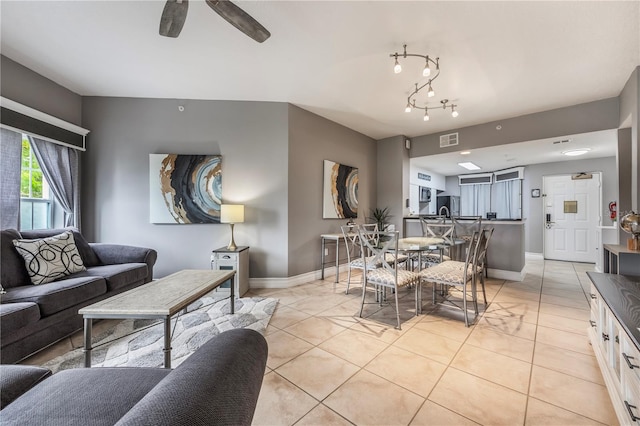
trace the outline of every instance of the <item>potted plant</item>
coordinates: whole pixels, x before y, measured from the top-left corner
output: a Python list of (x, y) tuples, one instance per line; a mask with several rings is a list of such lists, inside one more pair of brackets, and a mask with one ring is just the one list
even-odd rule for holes
[(382, 209), (378, 208), (371, 209), (371, 216), (367, 219), (373, 221), (378, 224), (379, 231), (384, 231), (388, 225), (388, 222), (391, 217), (394, 217), (390, 214), (388, 206)]

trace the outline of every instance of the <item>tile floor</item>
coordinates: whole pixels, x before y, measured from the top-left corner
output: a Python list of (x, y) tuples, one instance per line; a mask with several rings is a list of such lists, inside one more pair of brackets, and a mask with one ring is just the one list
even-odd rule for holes
[(594, 265), (527, 259), (527, 274), (523, 283), (489, 279), (487, 286), (489, 305), (473, 327), (465, 328), (458, 310), (427, 305), (422, 316), (414, 317), (413, 291), (400, 291), (402, 331), (395, 330), (395, 313), (391, 307), (366, 306), (364, 318), (358, 317), (361, 289), (358, 276), (352, 277), (351, 293), (345, 296), (346, 272), (335, 285), (331, 277), (289, 289), (254, 289), (253, 294), (280, 298), (280, 302), (267, 330), (270, 353), (263, 385), (254, 419), (254, 425), (473, 425), (569, 425), (618, 424), (586, 333), (589, 318), (588, 291), (590, 283), (586, 274)]
[[(335, 285), (332, 277), (287, 289), (252, 289), (251, 294), (280, 298), (266, 334), (269, 345), (267, 368), (254, 419), (254, 425), (474, 425), (571, 425), (618, 424), (586, 333), (589, 318), (588, 291), (590, 284), (585, 272), (593, 269), (593, 265), (527, 259), (526, 278), (522, 283), (488, 279), (487, 288), (488, 307), (471, 328), (465, 328), (459, 310), (426, 304), (421, 315), (416, 318), (413, 291), (400, 291), (402, 330), (395, 330), (395, 311), (390, 307), (366, 306), (363, 319), (358, 317), (361, 289), (358, 276), (352, 277), (351, 294), (345, 295), (346, 272)], [(72, 349), (80, 343), (70, 338), (26, 361), (37, 364)]]

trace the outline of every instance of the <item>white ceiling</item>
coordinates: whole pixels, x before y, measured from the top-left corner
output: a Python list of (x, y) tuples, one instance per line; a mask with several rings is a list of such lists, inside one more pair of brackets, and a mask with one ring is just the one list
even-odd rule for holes
[[(640, 1), (542, 2), (520, 2), (280, 1), (236, 2), (272, 32), (271, 38), (260, 45), (236, 30), (200, 1), (191, 1), (185, 26), (179, 39), (158, 36), (158, 26), (164, 3), (160, 1), (0, 1), (2, 54), (82, 95), (192, 99), (277, 101), (293, 103), (376, 139), (402, 134), (411, 137), (617, 96), (633, 70), (640, 62)], [(460, 116), (456, 120), (442, 110), (432, 111), (430, 122), (424, 123), (420, 112), (404, 113), (405, 100), (414, 83), (424, 81), (419, 75), (424, 62), (416, 58), (405, 59), (403, 73), (394, 75), (389, 54), (400, 50), (405, 42), (410, 52), (440, 57), (442, 74), (434, 84), (436, 105), (444, 96), (459, 105)]]
[[(466, 155), (462, 155), (460, 151), (411, 159), (411, 166), (419, 167), (428, 171), (446, 176), (453, 176), (472, 173), (490, 172), (513, 167), (536, 164), (617, 156), (617, 130), (606, 130), (597, 132), (524, 142), (472, 150)], [(587, 153), (580, 156), (571, 157), (561, 154), (565, 151), (573, 150), (580, 148), (586, 148), (591, 150)], [(477, 171), (470, 171), (458, 165), (457, 163), (471, 161), (482, 169)]]

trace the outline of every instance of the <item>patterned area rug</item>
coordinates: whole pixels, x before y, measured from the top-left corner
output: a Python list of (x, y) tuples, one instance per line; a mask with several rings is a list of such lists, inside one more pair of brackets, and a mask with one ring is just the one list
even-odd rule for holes
[[(214, 336), (226, 330), (237, 328), (251, 328), (263, 334), (279, 299), (255, 297), (235, 299), (235, 315), (229, 315), (229, 299), (215, 293), (198, 300), (187, 308), (187, 313), (180, 314), (172, 320), (172, 368), (176, 367), (197, 349)], [(163, 347), (164, 337), (164, 329), (163, 322), (159, 320), (124, 320), (115, 322), (112, 326), (93, 336), (92, 366), (97, 367), (131, 366), (136, 367), (162, 367), (164, 363)], [(79, 348), (53, 359), (42, 366), (55, 372), (71, 368), (81, 368), (84, 364), (83, 348)]]

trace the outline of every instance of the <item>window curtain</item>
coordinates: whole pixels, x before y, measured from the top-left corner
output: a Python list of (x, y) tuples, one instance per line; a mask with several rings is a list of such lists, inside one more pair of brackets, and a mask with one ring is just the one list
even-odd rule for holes
[(486, 213), (490, 211), (491, 201), (491, 184), (471, 184), (469, 185), (460, 185), (461, 202), (460, 211), (461, 216), (479, 216), (486, 217)]
[(498, 218), (503, 219), (521, 219), (521, 185), (522, 181), (519, 179), (500, 182), (496, 182), (494, 185), (495, 189), (494, 206)]
[(2, 127), (0, 137), (0, 168), (1, 172), (0, 187), (0, 229), (19, 229), (20, 195), (21, 165), (21, 157), (22, 135)]
[(34, 153), (37, 159), (54, 195), (64, 210), (65, 214), (65, 226), (74, 226), (80, 229), (80, 202), (79, 167), (79, 155), (77, 150), (29, 136), (29, 140)]

